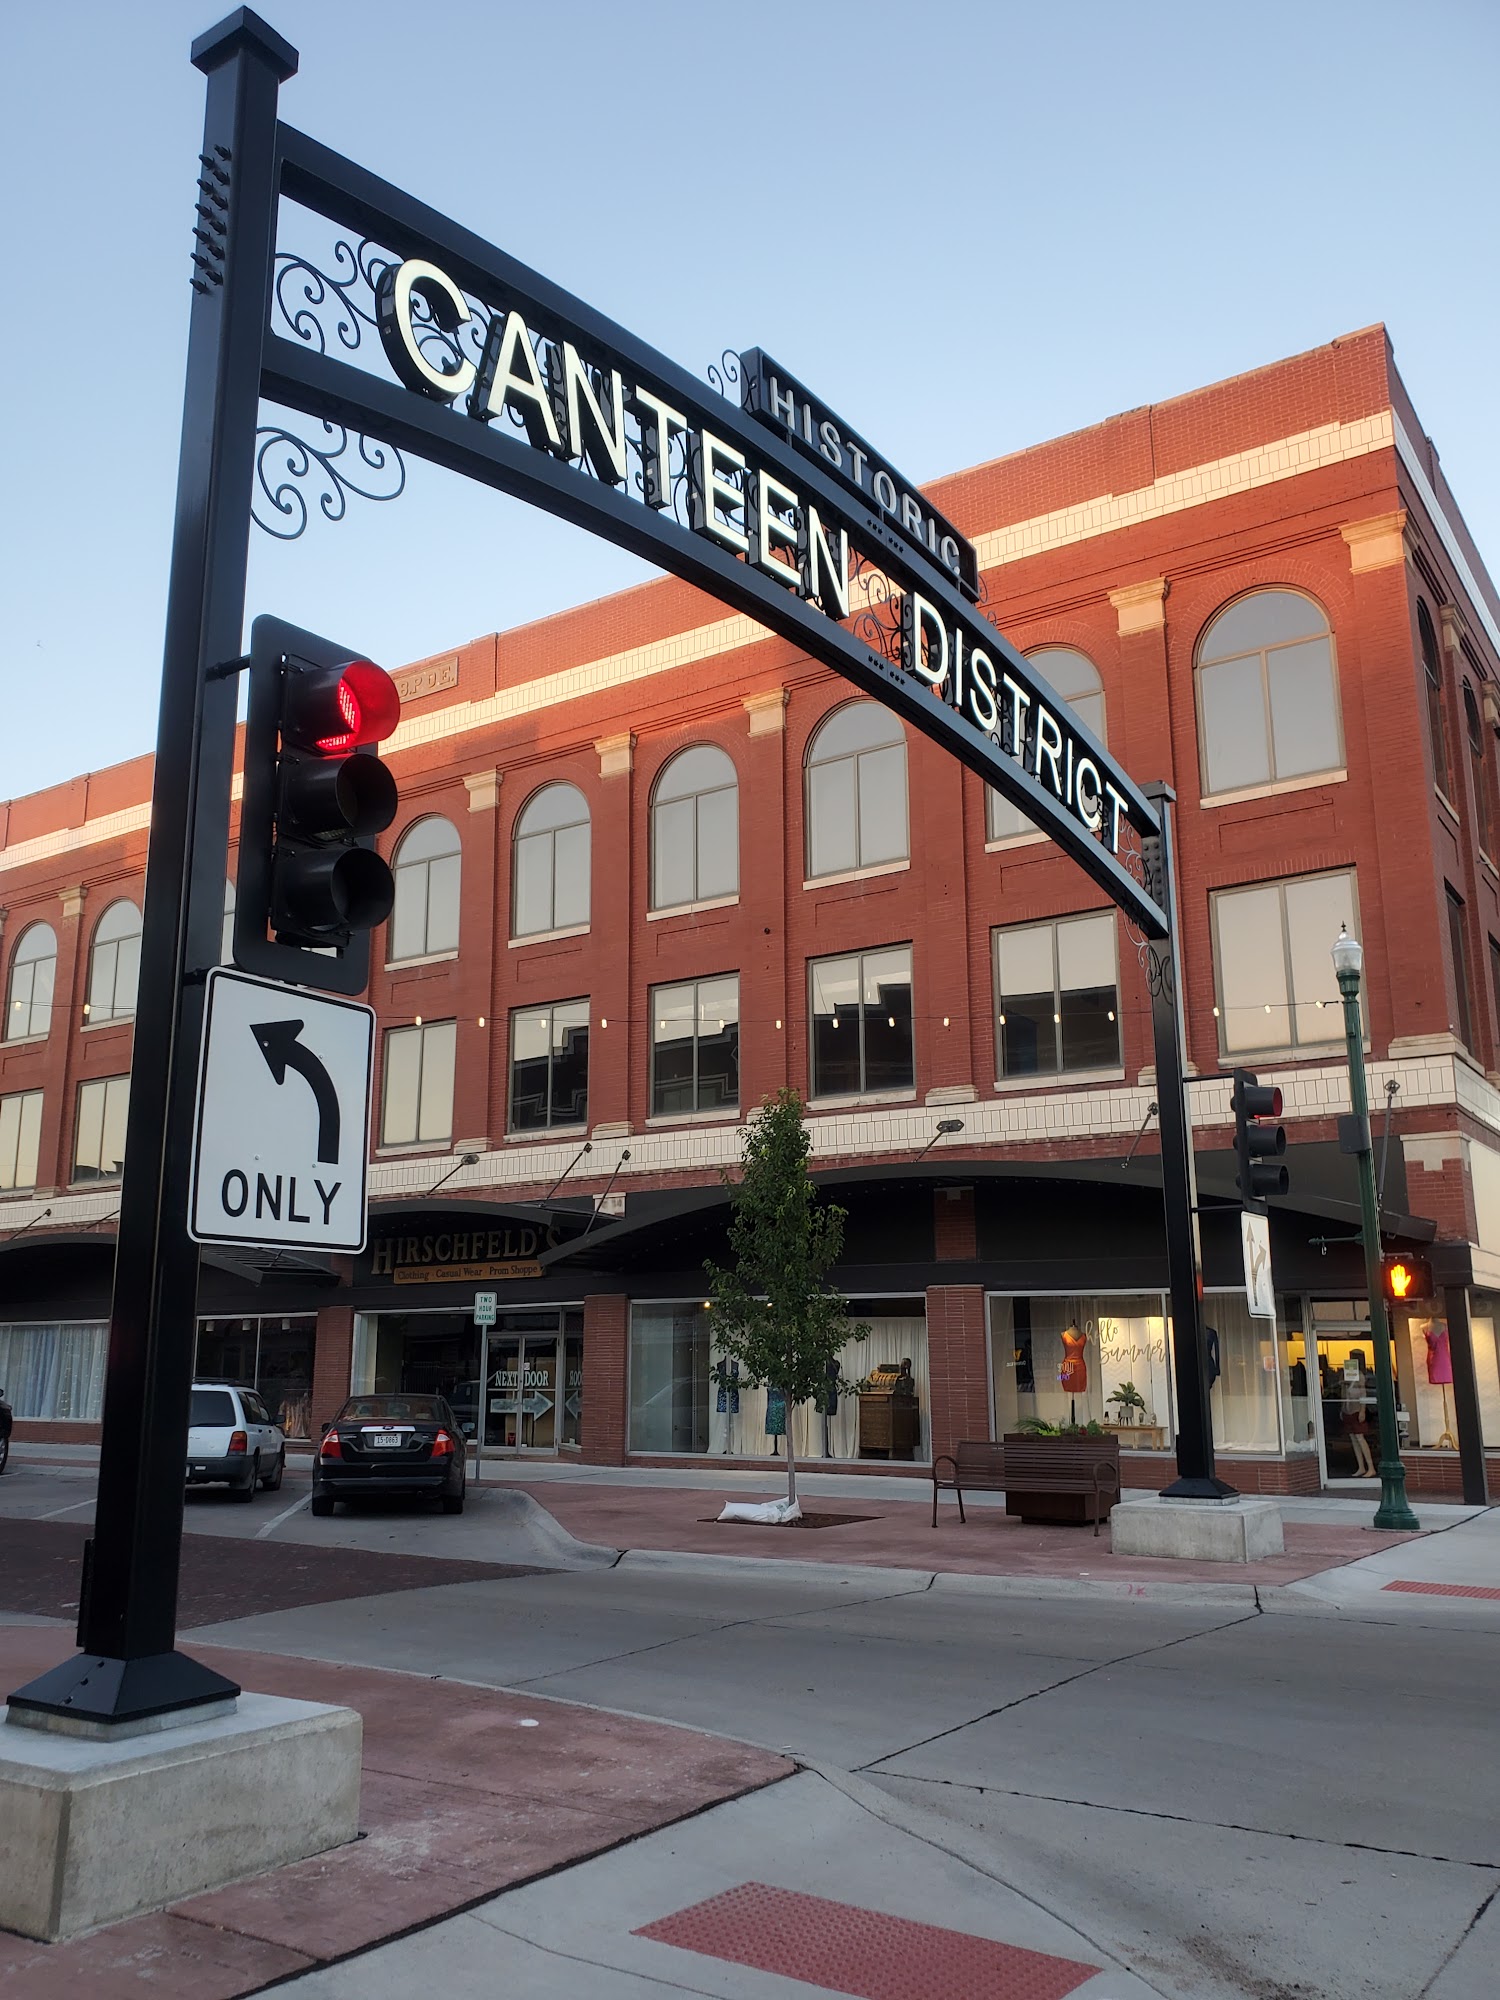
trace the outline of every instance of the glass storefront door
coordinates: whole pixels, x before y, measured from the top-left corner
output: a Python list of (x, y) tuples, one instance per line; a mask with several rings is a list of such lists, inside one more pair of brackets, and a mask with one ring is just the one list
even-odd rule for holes
[[(1373, 1483), (1378, 1476), (1379, 1427), (1373, 1342), (1365, 1300), (1348, 1301), (1312, 1301), (1307, 1327), (1314, 1353), (1306, 1372), (1308, 1404), (1316, 1412), (1324, 1481), (1358, 1480)], [(1391, 1347), (1392, 1380), (1398, 1380), (1394, 1340)], [(1405, 1413), (1398, 1408), (1398, 1429)]]
[(485, 1451), (551, 1453), (580, 1447), (582, 1433), (583, 1391), (583, 1315), (581, 1307), (542, 1307), (501, 1312), (486, 1335), (461, 1308), (425, 1312), (361, 1314), (357, 1317), (350, 1385), (354, 1394), (389, 1389), (417, 1389), (446, 1395), (466, 1439), (477, 1442), (482, 1424)]

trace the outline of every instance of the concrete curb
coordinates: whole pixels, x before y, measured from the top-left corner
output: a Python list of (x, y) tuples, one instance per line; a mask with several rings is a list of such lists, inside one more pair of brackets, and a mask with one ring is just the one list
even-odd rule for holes
[(1255, 1609), (1259, 1587), (1251, 1582), (1184, 1581), (1134, 1581), (1123, 1579), (1063, 1578), (945, 1572), (761, 1557), (710, 1556), (692, 1551), (626, 1550), (618, 1566), (626, 1571), (655, 1570), (685, 1574), (754, 1574), (828, 1586), (869, 1585), (910, 1592), (932, 1591), (984, 1597), (1066, 1598), (1204, 1605)]
[(498, 1512), (500, 1519), (496, 1524), (515, 1546), (478, 1559), (574, 1570), (610, 1569), (620, 1560), (620, 1551), (614, 1547), (585, 1543), (574, 1538), (556, 1518), (527, 1493), (519, 1489), (486, 1483), (473, 1491), (484, 1496), (487, 1512)]

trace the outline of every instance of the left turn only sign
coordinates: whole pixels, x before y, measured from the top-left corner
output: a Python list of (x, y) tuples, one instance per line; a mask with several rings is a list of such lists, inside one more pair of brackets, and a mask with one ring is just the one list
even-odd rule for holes
[(199, 1242), (359, 1251), (366, 1238), (368, 1139), (374, 1017), (370, 1008), (215, 967), (209, 972), (199, 1078), (189, 1222), (189, 1234)]

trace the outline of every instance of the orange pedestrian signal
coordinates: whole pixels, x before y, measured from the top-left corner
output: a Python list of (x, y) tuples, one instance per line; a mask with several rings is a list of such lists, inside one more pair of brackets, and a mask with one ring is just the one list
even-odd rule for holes
[(1430, 1298), (1434, 1288), (1430, 1261), (1424, 1257), (1401, 1254), (1389, 1254), (1382, 1259), (1382, 1278), (1384, 1295), (1389, 1302), (1401, 1303)]

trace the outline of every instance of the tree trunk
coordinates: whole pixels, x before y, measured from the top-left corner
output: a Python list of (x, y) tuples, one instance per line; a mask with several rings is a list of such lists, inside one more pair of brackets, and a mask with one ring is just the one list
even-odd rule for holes
[(795, 1453), (792, 1433), (793, 1413), (788, 1403), (785, 1438), (787, 1450), (787, 1497), (789, 1506), (795, 1506), (797, 1502)]

